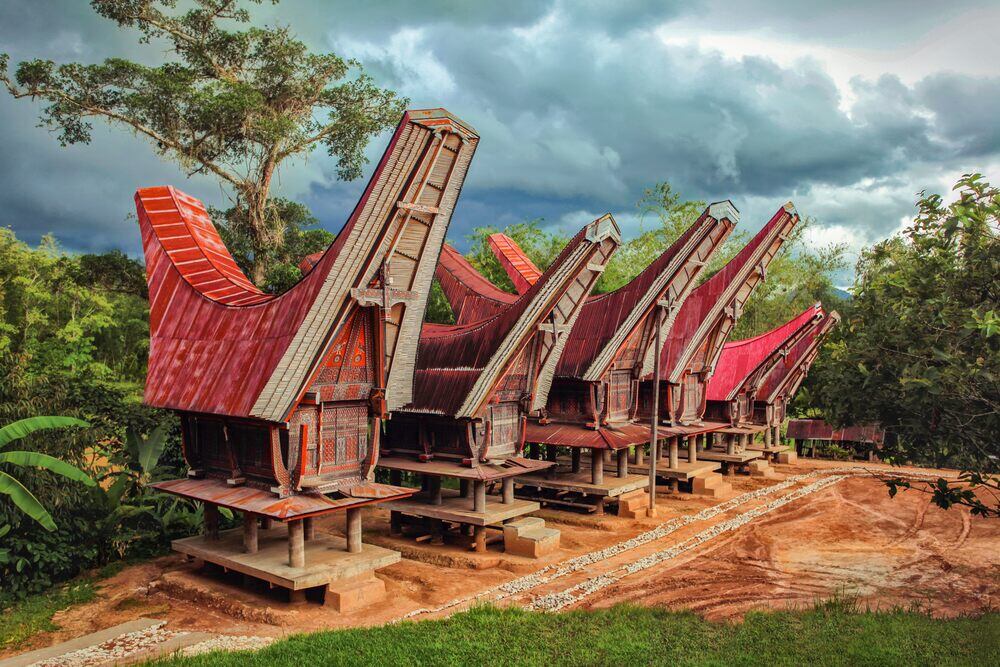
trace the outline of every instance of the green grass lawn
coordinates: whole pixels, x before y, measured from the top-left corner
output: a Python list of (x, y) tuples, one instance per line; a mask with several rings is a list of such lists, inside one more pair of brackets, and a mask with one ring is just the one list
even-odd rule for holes
[(480, 607), (441, 621), (411, 622), (378, 628), (334, 631), (294, 636), (255, 653), (218, 653), (168, 662), (172, 665), (288, 665), (299, 667), (318, 665), (529, 665), (688, 664), (709, 665), (738, 664), (795, 665), (818, 664), (871, 665), (1000, 665), (1000, 614), (992, 613), (978, 618), (934, 619), (918, 612), (856, 612), (849, 603), (833, 602), (808, 611), (752, 613), (740, 624), (709, 623), (692, 614), (623, 605), (606, 611), (548, 614)]
[(57, 630), (58, 626), (53, 623), (51, 619), (56, 612), (74, 605), (88, 602), (94, 598), (95, 592), (92, 581), (88, 579), (79, 579), (41, 594), (30, 597), (22, 601), (0, 608), (0, 649), (16, 649), (23, 645), (36, 633)]

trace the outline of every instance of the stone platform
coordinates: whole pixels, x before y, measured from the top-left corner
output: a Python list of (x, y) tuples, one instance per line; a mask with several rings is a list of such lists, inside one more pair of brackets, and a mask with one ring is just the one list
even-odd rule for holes
[(540, 509), (540, 505), (536, 502), (515, 499), (507, 503), (503, 503), (494, 496), (487, 496), (485, 511), (478, 512), (473, 509), (473, 499), (459, 495), (452, 490), (444, 489), (442, 493), (442, 504), (434, 504), (427, 499), (415, 496), (408, 499), (383, 503), (382, 508), (408, 515), (476, 526), (502, 525), (505, 521), (516, 518)]
[[(670, 467), (667, 459), (660, 459), (657, 463), (656, 472), (658, 478), (675, 479), (682, 481), (690, 481), (694, 478), (706, 476), (720, 469), (720, 463), (712, 461), (706, 461), (698, 460), (693, 463), (688, 462), (685, 458), (681, 458), (676, 467)], [(649, 464), (645, 462), (641, 464), (629, 464), (630, 472), (648, 476)], [(699, 460), (702, 452), (698, 452)]]
[(384, 589), (382, 582), (374, 577), (374, 570), (391, 565), (399, 561), (401, 557), (397, 552), (370, 544), (363, 544), (360, 553), (351, 553), (346, 550), (346, 539), (330, 535), (320, 535), (305, 541), (305, 566), (300, 568), (291, 567), (288, 562), (288, 543), (287, 528), (281, 523), (272, 528), (258, 530), (258, 552), (248, 554), (243, 547), (243, 530), (237, 529), (220, 532), (218, 540), (211, 540), (202, 535), (172, 541), (172, 548), (179, 553), (285, 588), (294, 593), (317, 587), (326, 587), (325, 600), (341, 610), (347, 606), (340, 601), (345, 595), (363, 604), (373, 602), (381, 597), (374, 588)]

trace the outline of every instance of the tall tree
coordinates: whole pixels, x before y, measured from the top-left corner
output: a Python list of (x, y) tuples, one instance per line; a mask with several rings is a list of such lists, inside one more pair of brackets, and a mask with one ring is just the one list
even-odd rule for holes
[[(1000, 448), (997, 441), (1000, 424), (1000, 191), (974, 173), (963, 177), (955, 187), (959, 198), (947, 206), (939, 195), (921, 195), (914, 224), (904, 232), (866, 250), (859, 261), (852, 302), (810, 378), (810, 392), (832, 422), (843, 424), (878, 423), (888, 432), (882, 456), (892, 462), (909, 462), (958, 467), (965, 471), (963, 482), (956, 484), (942, 479), (920, 487), (931, 492), (938, 505), (965, 504), (979, 514), (1000, 516)], [(904, 480), (889, 479), (891, 489), (910, 485)]]
[(406, 101), (393, 92), (376, 86), (357, 61), (344, 59), (332, 53), (315, 54), (285, 26), (259, 27), (251, 25), (251, 14), (239, 0), (193, 0), (180, 10), (176, 0), (92, 0), (91, 6), (100, 15), (138, 33), (140, 43), (149, 45), (159, 59), (165, 45), (169, 61), (154, 67), (120, 58), (110, 58), (99, 64), (64, 63), (38, 59), (20, 62), (11, 76), (8, 54), (0, 54), (0, 79), (15, 98), (39, 99), (46, 104), (40, 115), (40, 125), (57, 131), (62, 145), (90, 142), (94, 117), (148, 138), (159, 155), (179, 163), (190, 174), (211, 174), (229, 188), (236, 211), (228, 220), (245, 228), (238, 232), (249, 239), (253, 281), (265, 284), (274, 249), (282, 247), (287, 226), (270, 194), (274, 176), (284, 161), (323, 146), (337, 161), (338, 178), (349, 180), (360, 176), (365, 159), (363, 151), (370, 138), (396, 123)]

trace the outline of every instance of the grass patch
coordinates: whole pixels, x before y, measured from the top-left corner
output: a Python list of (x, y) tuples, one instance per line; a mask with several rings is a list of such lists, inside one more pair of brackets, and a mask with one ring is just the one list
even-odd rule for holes
[(608, 664), (777, 665), (821, 664), (826, 665), (979, 665), (1000, 664), (1000, 614), (992, 613), (975, 618), (935, 619), (916, 611), (869, 612), (857, 609), (851, 603), (833, 602), (805, 611), (751, 613), (740, 624), (710, 623), (692, 613), (622, 605), (605, 611), (546, 614), (488, 607), (476, 608), (441, 621), (409, 622), (385, 627), (324, 632), (293, 636), (255, 653), (217, 653), (170, 661), (169, 665), (346, 665), (369, 664), (418, 665), (604, 665)]
[(43, 593), (12, 604), (4, 609), (0, 615), (0, 649), (4, 650), (18, 648), (38, 633), (59, 630), (58, 626), (52, 622), (52, 616), (57, 612), (71, 606), (91, 601), (95, 598), (94, 580), (89, 578), (76, 580)]

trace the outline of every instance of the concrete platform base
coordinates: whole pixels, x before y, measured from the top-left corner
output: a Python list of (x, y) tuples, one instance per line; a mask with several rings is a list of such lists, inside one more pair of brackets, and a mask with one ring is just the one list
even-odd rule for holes
[(780, 452), (776, 455), (775, 462), (779, 464), (788, 465), (796, 463), (798, 459), (798, 456), (795, 450), (791, 449), (787, 449), (786, 451)]
[[(670, 467), (667, 459), (660, 459), (657, 463), (657, 477), (665, 479), (675, 479), (679, 481), (689, 481), (696, 477), (712, 473), (720, 469), (721, 463), (713, 461), (699, 460), (691, 463), (686, 460), (679, 460), (676, 467)], [(642, 475), (648, 480), (648, 463), (630, 464), (630, 473)], [(701, 457), (701, 451), (697, 455)]]
[(176, 540), (171, 545), (175, 551), (266, 582), (296, 592), (370, 575), (372, 571), (399, 562), (400, 553), (369, 544), (363, 544), (360, 553), (348, 553), (345, 538), (329, 535), (319, 535), (305, 542), (305, 567), (293, 568), (288, 563), (287, 527), (277, 523), (274, 528), (258, 530), (258, 552), (251, 554), (244, 551), (242, 529), (235, 529), (222, 532), (217, 540), (211, 540), (202, 535)]
[(434, 505), (426, 500), (413, 498), (383, 503), (381, 507), (408, 515), (476, 526), (500, 525), (506, 521), (528, 514), (539, 509), (540, 505), (536, 502), (515, 499), (509, 503), (503, 503), (494, 496), (488, 496), (485, 506), (485, 511), (477, 512), (473, 509), (473, 499), (462, 497), (452, 490), (444, 490), (442, 504)]
[(748, 463), (749, 472), (751, 477), (772, 480), (782, 480), (786, 477), (782, 474), (778, 473), (770, 466), (769, 462), (763, 459), (758, 459)]
[(640, 489), (623, 495), (619, 497), (617, 514), (619, 517), (633, 519), (649, 516), (648, 511), (650, 505), (649, 500), (649, 495), (646, 490)]

